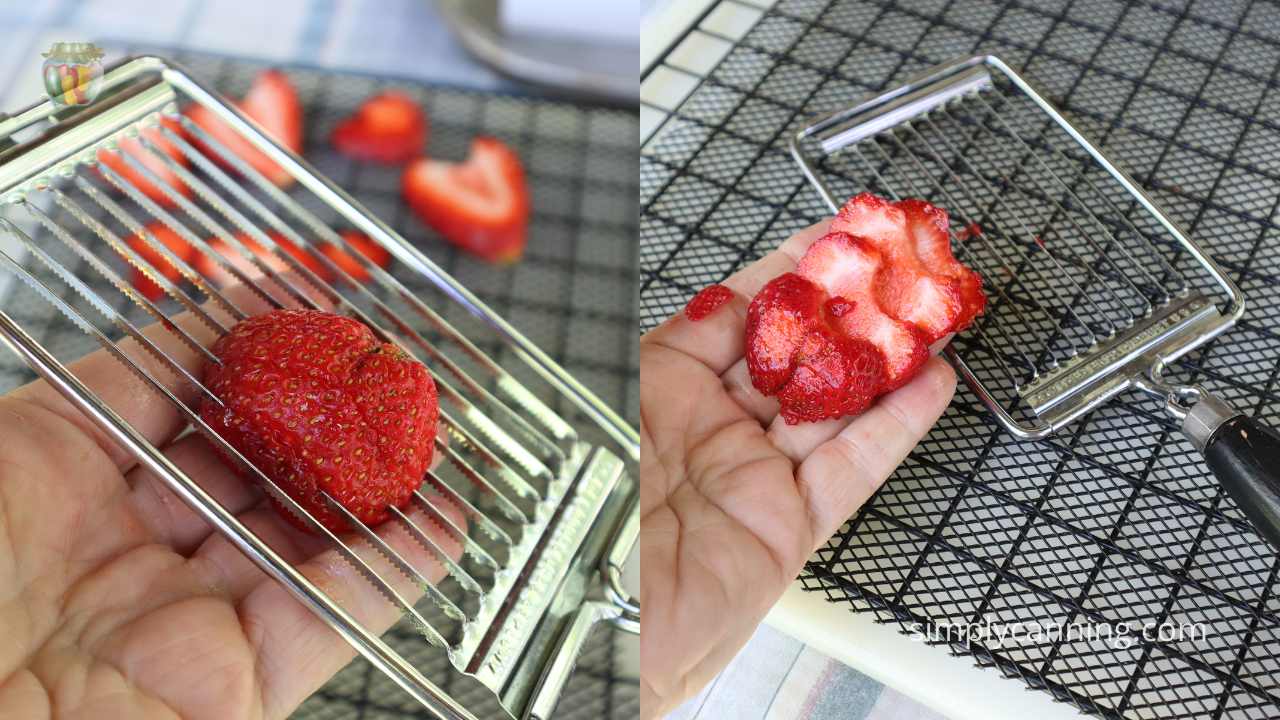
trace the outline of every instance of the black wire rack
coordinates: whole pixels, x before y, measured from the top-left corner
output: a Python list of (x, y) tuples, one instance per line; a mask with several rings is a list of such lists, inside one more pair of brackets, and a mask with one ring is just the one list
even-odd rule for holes
[[(635, 112), (571, 104), (527, 96), (495, 94), (302, 67), (285, 68), (305, 107), (305, 157), (522, 331), (574, 375), (635, 424), (638, 416), (636, 351), (634, 294), (636, 285), (637, 121)], [(500, 267), (475, 260), (451, 246), (412, 215), (400, 198), (400, 168), (356, 162), (332, 150), (329, 140), (333, 127), (373, 94), (393, 86), (421, 102), (430, 120), (428, 154), (453, 161), (465, 157), (471, 138), (481, 134), (496, 136), (512, 147), (523, 160), (532, 195), (532, 215), (528, 246), (522, 262)], [(626, 643), (634, 647), (637, 640), (613, 630), (595, 630), (558, 705), (557, 716), (572, 718), (631, 718), (638, 714), (637, 680), (621, 661)], [(299, 720), (428, 717), (421, 707), (367, 662), (357, 658), (294, 713)], [(5, 301), (5, 307), (24, 327), (43, 328), (36, 339), (61, 358), (69, 360), (99, 347), (49, 304), (22, 292)], [(214, 55), (134, 48), (133, 53), (152, 51), (183, 64), (196, 76), (228, 96), (241, 98), (264, 65)], [(429, 651), (413, 627), (402, 623), (382, 637), (447, 692), (463, 692), (446, 657)], [(136, 324), (147, 324), (148, 318), (76, 256), (58, 258)], [(476, 345), (524, 381), (532, 381), (531, 371), (502, 344), (476, 336)], [(36, 378), (13, 354), (0, 352), (0, 393)], [(425, 279), (407, 274), (399, 279), (415, 292), (429, 292)], [(32, 237), (45, 248), (56, 244), (43, 226), (31, 229)], [(450, 309), (445, 318), (463, 328), (471, 320)], [(555, 409), (572, 417), (578, 414), (566, 401)], [(65, 299), (74, 304), (78, 299), (68, 288)]]
[[(1280, 8), (1267, 2), (1122, 2), (1103, 0), (998, 3), (963, 0), (780, 0), (769, 8), (730, 0), (713, 5), (642, 74), (642, 84), (684, 85), (685, 99), (673, 105), (654, 100), (642, 112), (656, 129), (640, 151), (641, 328), (648, 329), (679, 308), (694, 292), (762, 256), (795, 230), (822, 219), (828, 211), (787, 153), (787, 141), (814, 116), (844, 108), (944, 61), (984, 52), (995, 54), (1033, 80), (1150, 192), (1243, 289), (1249, 309), (1233, 330), (1169, 368), (1172, 380), (1197, 382), (1273, 425), (1280, 424), (1280, 324), (1280, 227), (1273, 219), (1280, 206), (1280, 99)], [(1093, 715), (1130, 718), (1268, 718), (1280, 715), (1280, 602), (1276, 558), (1155, 405), (1137, 395), (1122, 395), (1046, 441), (1020, 442), (1004, 432), (964, 387), (950, 409), (877, 495), (812, 557), (800, 579), (806, 589), (935, 641)], [(1042, 631), (1002, 640), (957, 634), (956, 625), (1041, 627)], [(694, 42), (719, 49), (705, 66), (689, 49)], [(736, 30), (728, 11), (759, 17)]]

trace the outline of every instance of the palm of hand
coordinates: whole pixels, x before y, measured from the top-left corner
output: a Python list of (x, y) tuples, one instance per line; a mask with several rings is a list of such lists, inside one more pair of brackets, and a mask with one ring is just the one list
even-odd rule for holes
[(112, 458), (89, 436), (67, 420), (37, 404), (10, 398), (0, 401), (0, 429), (6, 462), (0, 469), (0, 577), (0, 587), (18, 589), (0, 609), (0, 623), (8, 640), (0, 650), (0, 708), (16, 717), (40, 717), (50, 710), (72, 716), (159, 718), (188, 717), (262, 717), (267, 705), (254, 660), (262, 635), (254, 632), (255, 606), (264, 593), (235, 598), (212, 563), (191, 561), (154, 529), (154, 520), (139, 516), (143, 505)]
[(777, 417), (777, 403), (752, 391), (741, 351), (745, 300), (769, 279), (794, 267), (795, 260), (820, 233), (812, 228), (795, 236), (777, 251), (726, 281), (739, 297), (698, 324), (676, 315), (641, 341), (641, 431), (642, 595), (646, 626), (641, 641), (641, 717), (656, 717), (709, 682), (743, 645), (813, 551), (867, 500), (933, 423), (951, 399), (955, 378), (948, 365), (934, 357), (912, 383), (889, 395), (860, 417), (790, 426)]

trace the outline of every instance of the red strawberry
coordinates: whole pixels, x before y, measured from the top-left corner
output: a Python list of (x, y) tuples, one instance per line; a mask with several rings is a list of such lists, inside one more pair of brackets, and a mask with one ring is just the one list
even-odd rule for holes
[(868, 193), (863, 193), (849, 200), (831, 223), (830, 229), (866, 238), (886, 257), (888, 270), (877, 286), (878, 299), (887, 313), (898, 319), (912, 322), (924, 330), (930, 342), (968, 327), (984, 309), (986, 300), (981, 288), (981, 277), (953, 257), (948, 236), (949, 219), (945, 211), (923, 200), (907, 199), (893, 203)]
[(882, 310), (877, 297), (877, 278), (884, 264), (883, 257), (869, 241), (840, 232), (831, 232), (814, 243), (800, 260), (796, 273), (824, 289), (830, 296), (839, 297), (852, 304), (849, 308), (841, 307), (841, 314), (832, 322), (847, 336), (864, 339), (880, 350), (885, 359), (886, 391), (895, 389), (908, 382), (928, 356), (928, 341), (924, 333), (913, 324), (896, 319)]
[[(158, 273), (173, 282), (180, 282), (182, 278), (181, 271), (158, 251), (154, 249), (139, 235), (135, 234), (128, 237), (125, 242)], [(191, 262), (195, 252), (194, 248), (166, 224), (154, 221), (145, 228), (155, 239), (184, 261)], [(153, 301), (160, 299), (164, 294), (163, 289), (139, 269), (134, 266), (131, 277), (131, 283), (143, 296)]]
[[(283, 146), (295, 152), (301, 152), (303, 137), (301, 105), (294, 89), (286, 76), (278, 70), (268, 70), (259, 75), (248, 93), (238, 105), (241, 111), (262, 126), (267, 133)], [(200, 105), (194, 105), (186, 110), (187, 117), (276, 185), (283, 187), (293, 183), (293, 177), (262, 153), (245, 138), (223, 122), (209, 109)], [(221, 157), (215, 152), (209, 152), (213, 158)]]
[(467, 161), (458, 164), (422, 158), (407, 166), (402, 177), (402, 191), (409, 204), (426, 223), (443, 235), (446, 240), (486, 260), (494, 262), (513, 262), (519, 259), (525, 247), (529, 214), (529, 196), (522, 167), (516, 154), (495, 138), (482, 137), (473, 140)]
[[(937, 248), (933, 246), (939, 242), (949, 258), (950, 253), (945, 212), (923, 201), (914, 200), (892, 203), (869, 193), (862, 193), (849, 200), (831, 223), (830, 229), (866, 239), (884, 256), (886, 266), (876, 286), (877, 300), (886, 313), (897, 319), (913, 323), (924, 331), (928, 342), (932, 342), (955, 330), (963, 309), (959, 278), (935, 271)], [(930, 252), (930, 263), (921, 254), (922, 250)]]
[[(897, 206), (904, 211), (908, 230), (914, 242), (916, 255), (925, 269), (936, 277), (945, 277), (953, 281), (959, 292), (961, 309), (948, 332), (957, 332), (970, 326), (975, 318), (985, 310), (986, 297), (982, 289), (982, 280), (978, 274), (961, 263), (953, 256), (948, 236), (949, 219), (945, 211), (922, 200), (908, 199), (899, 202)], [(981, 229), (972, 223), (965, 231), (969, 238), (981, 234)]]
[(340, 123), (332, 133), (332, 142), (339, 151), (357, 159), (391, 164), (405, 162), (420, 155), (425, 144), (427, 129), (426, 117), (419, 106), (408, 95), (390, 90), (366, 100), (354, 114)]
[[(300, 263), (326, 281), (331, 277), (329, 271), (318, 259), (307, 251), (295, 245), (282, 235), (271, 231), (269, 236), (282, 250), (298, 259)], [(216, 237), (208, 240), (208, 244), (233, 266), (251, 278), (262, 276), (263, 272), (246, 258), (230, 243)], [(196, 269), (218, 287), (225, 287), (236, 282), (236, 278), (208, 256), (201, 254), (196, 260)], [(269, 268), (277, 272), (283, 272), (291, 270), (290, 266), (281, 258), (269, 252), (252, 237), (246, 234), (237, 234), (236, 239), (263, 261)]]
[[(364, 234), (351, 230), (342, 231), (343, 239), (354, 249), (379, 267), (386, 268), (390, 262), (390, 252)], [(359, 282), (367, 282), (371, 276), (366, 267), (341, 247), (334, 244), (326, 243), (319, 246), (319, 250), (337, 265)]]
[(829, 297), (821, 287), (798, 274), (787, 273), (772, 280), (757, 294), (749, 307), (746, 328), (746, 358), (754, 386), (765, 395), (778, 395), (782, 416), (786, 422), (813, 421), (859, 413), (866, 409), (882, 389), (886, 381), (884, 356), (874, 345), (860, 338), (846, 335), (840, 324), (854, 309), (854, 304), (841, 297)]
[(326, 492), (366, 525), (375, 525), (387, 518), (389, 506), (403, 506), (421, 483), (432, 458), (438, 411), (436, 388), (426, 368), (393, 345), (379, 343), (367, 327), (352, 319), (312, 310), (278, 310), (242, 321), (213, 345), (212, 350), (223, 362), (205, 367), (204, 383), (224, 404), (204, 400), (199, 413), (205, 422), (325, 526), (338, 533), (349, 529), (343, 517), (326, 506), (320, 492)]
[(684, 309), (685, 316), (692, 321), (700, 321), (730, 301), (734, 296), (733, 290), (723, 285), (713, 284), (699, 291), (687, 304)]
[[(154, 201), (167, 207), (174, 205), (174, 201), (161, 189), (127, 163), (117, 151), (100, 150), (97, 154), (98, 160)], [(149, 151), (136, 139), (127, 138), (119, 142), (120, 152), (126, 153), (157, 175), (169, 186), (187, 198), (193, 193), (164, 162)], [(187, 158), (178, 147), (169, 142), (157, 128), (147, 128), (141, 132), (156, 148), (164, 152), (185, 167), (189, 165)], [(181, 132), (180, 126), (173, 120), (162, 118), (161, 123), (176, 132)]]

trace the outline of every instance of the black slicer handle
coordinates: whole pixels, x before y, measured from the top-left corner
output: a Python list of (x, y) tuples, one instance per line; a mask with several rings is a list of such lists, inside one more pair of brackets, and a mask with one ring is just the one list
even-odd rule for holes
[(1205, 456), (1208, 466), (1260, 534), (1276, 549), (1280, 551), (1280, 433), (1255, 419), (1234, 411), (1213, 396), (1205, 396), (1192, 408), (1183, 424), (1183, 429)]

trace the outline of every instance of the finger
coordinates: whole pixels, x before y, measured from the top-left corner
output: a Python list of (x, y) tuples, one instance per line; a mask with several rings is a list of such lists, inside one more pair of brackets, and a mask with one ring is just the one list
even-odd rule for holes
[[(71, 371), (91, 390), (154, 445), (160, 446), (172, 439), (185, 425), (185, 418), (169, 401), (105, 350), (98, 350), (70, 364)], [(12, 392), (16, 397), (42, 406), (60, 415), (97, 441), (121, 471), (126, 471), (137, 463), (130, 453), (113, 441), (48, 383), (37, 380)], [(195, 401), (197, 391), (189, 382), (182, 379), (133, 339), (127, 338), (118, 343), (128, 356), (187, 405)], [(174, 333), (157, 323), (143, 328), (140, 332), (178, 365), (198, 379), (205, 361), (203, 356), (184, 342)], [(171, 322), (184, 330), (199, 344), (209, 346), (219, 334), (190, 312), (174, 315)], [(265, 312), (269, 305), (245, 286), (234, 286), (223, 293), (231, 303), (250, 314)], [(226, 328), (233, 324), (232, 318), (211, 301), (205, 305), (205, 310)]]
[(767, 436), (776, 448), (798, 465), (811, 455), (818, 447), (834, 438), (854, 421), (853, 417), (832, 418), (820, 421), (789, 424), (779, 415), (774, 417), (768, 424)]
[[(155, 541), (171, 545), (179, 554), (188, 555), (204, 542), (214, 530), (203, 517), (179, 498), (164, 481), (145, 467), (138, 466), (126, 475), (130, 489), (123, 500), (148, 530)], [(258, 504), (264, 496), (252, 480), (241, 477), (217, 455), (210, 442), (201, 435), (192, 434), (179, 439), (164, 450), (164, 454), (203, 489), (232, 514), (239, 514)], [(443, 453), (434, 452), (428, 469), (435, 469), (443, 459)], [(448, 443), (447, 433), (440, 433), (441, 439)]]
[[(265, 717), (283, 717), (345, 665), (355, 653), (350, 645), (298, 601), (279, 583), (267, 579), (254, 587), (240, 603), (240, 614), (246, 635), (254, 648), (261, 680)], [(297, 567), (302, 573), (339, 603), (361, 624), (375, 634), (381, 634), (400, 617), (400, 611), (392, 605), (350, 565), (333, 551), (327, 551)], [(390, 545), (403, 554), (417, 567), (427, 566), (429, 580), (436, 583), (443, 575), (443, 569), (402, 532), (392, 530), (383, 534)], [(357, 543), (352, 549), (379, 570), (381, 575), (410, 603), (423, 594), (409, 579), (391, 569), (363, 543)], [(446, 538), (441, 538), (442, 548), (455, 559), (460, 555), (461, 547)], [(449, 518), (460, 527), (465, 527), (462, 514), (455, 509), (448, 509)], [(453, 507), (445, 503), (441, 509)]]
[(880, 398), (872, 408), (858, 416), (834, 437), (816, 448), (798, 468), (796, 478), (806, 502), (814, 536), (819, 543), (823, 542), (874, 493), (932, 426), (950, 402), (955, 388), (955, 374), (945, 360), (931, 356), (918, 376), (905, 386)]
[(804, 229), (792, 236), (776, 250), (727, 278), (723, 284), (734, 291), (735, 297), (723, 307), (698, 321), (690, 321), (681, 311), (641, 338), (643, 342), (657, 343), (698, 360), (716, 374), (721, 375), (743, 357), (743, 330), (749, 301), (764, 284), (777, 275), (792, 271), (803, 251), (822, 234), (826, 225), (825, 221)]
[[(126, 477), (130, 488), (123, 500), (157, 542), (172, 546), (179, 554), (188, 555), (211, 533), (211, 526), (171, 490), (165, 482), (145, 467), (139, 466), (130, 471)], [(179, 439), (164, 450), (164, 454), (220, 504), (234, 515), (255, 506), (262, 498), (262, 493), (251, 483), (241, 478), (217, 456), (210, 444), (203, 436), (192, 434)]]

